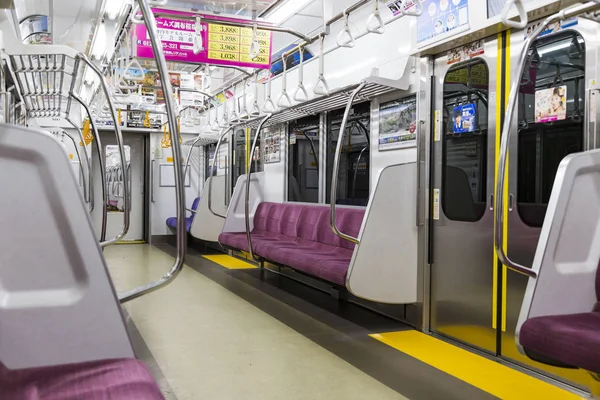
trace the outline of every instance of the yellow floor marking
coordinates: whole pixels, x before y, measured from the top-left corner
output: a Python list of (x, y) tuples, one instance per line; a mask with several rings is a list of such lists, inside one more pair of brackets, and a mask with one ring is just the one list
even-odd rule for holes
[(418, 331), (397, 332), (369, 335), (373, 338), (455, 377), (482, 390), (502, 399), (573, 399), (582, 399), (579, 396), (523, 373), (450, 344)]
[(203, 257), (228, 269), (234, 270), (239, 269), (249, 269), (258, 268), (257, 266), (230, 256), (228, 255), (204, 255)]
[(114, 244), (120, 245), (135, 244), (144, 244), (147, 242), (143, 240), (125, 240), (123, 241), (119, 241)]

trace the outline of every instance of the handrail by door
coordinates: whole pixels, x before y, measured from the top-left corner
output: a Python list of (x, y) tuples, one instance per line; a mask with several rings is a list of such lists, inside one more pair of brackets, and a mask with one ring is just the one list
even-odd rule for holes
[(94, 209), (95, 205), (94, 203), (93, 180), (91, 164), (91, 159), (92, 158), (88, 157), (84, 136), (81, 130), (70, 118), (66, 118), (66, 120), (78, 133), (81, 142), (83, 146), (83, 151), (85, 156), (86, 168), (88, 172), (87, 185), (87, 192), (89, 200), (89, 212), (91, 213)]
[(574, 6), (561, 11), (547, 18), (542, 24), (538, 26), (526, 40), (522, 51), (520, 55), (517, 72), (514, 76), (511, 88), (505, 121), (502, 133), (498, 170), (498, 178), (495, 196), (496, 201), (495, 214), (495, 236), (494, 240), (496, 252), (501, 263), (510, 269), (526, 276), (536, 278), (538, 273), (511, 260), (503, 248), (506, 232), (504, 232), (504, 205), (503, 198), (507, 168), (507, 162), (512, 133), (511, 126), (516, 106), (521, 85), (520, 85), (527, 61), (527, 55), (533, 43), (542, 32), (552, 23), (563, 20), (600, 8), (600, 0), (596, 0), (583, 4)]
[(216, 213), (212, 208), (212, 181), (214, 176), (214, 169), (216, 164), (216, 160), (218, 156), (218, 152), (221, 144), (224, 138), (230, 131), (234, 129), (233, 125), (227, 128), (223, 128), (219, 137), (215, 150), (211, 164), (209, 164), (209, 169), (210, 179), (208, 183), (208, 208), (211, 213), (215, 216), (222, 218), (226, 218), (227, 216)]
[(98, 154), (99, 165), (101, 173), (100, 173), (102, 192), (102, 215), (100, 235), (100, 244), (104, 243), (106, 240), (106, 236), (108, 212), (108, 202), (109, 202), (107, 190), (107, 182), (105, 172), (106, 168), (105, 163), (105, 159), (103, 155), (103, 149), (99, 134), (90, 109), (88, 105), (77, 95), (71, 91), (70, 96), (82, 106), (86, 112), (90, 121), (90, 125), (94, 135), (94, 140)]
[[(134, 299), (169, 284), (182, 270), (186, 252), (186, 218), (185, 195), (181, 162), (174, 162), (175, 191), (176, 193), (177, 241), (176, 258), (170, 271), (159, 279), (146, 285), (134, 289), (118, 296), (121, 303)], [(161, 42), (158, 37), (155, 18), (147, 0), (137, 0), (152, 46), (160, 76), (168, 78), (168, 68)], [(169, 123), (170, 132), (180, 134), (177, 122), (176, 105), (172, 94), (172, 86), (169, 79), (161, 79), (162, 89), (165, 94), (165, 100)], [(174, 138), (172, 145), (173, 156), (174, 160), (181, 160), (181, 145), (178, 139)]]
[(354, 169), (353, 180), (352, 195), (352, 199), (354, 199), (356, 194), (356, 186), (358, 170), (360, 165), (360, 162), (362, 158), (365, 151), (369, 150), (369, 146), (368, 145), (363, 147), (363, 148), (359, 154), (359, 156), (357, 160), (356, 168)]
[(250, 255), (252, 259), (256, 259), (253, 253), (252, 249), (252, 245), (250, 229), (249, 212), (249, 203), (250, 183), (252, 171), (252, 166), (254, 158), (254, 154), (262, 129), (264, 125), (273, 115), (271, 112), (264, 117), (260, 123), (254, 138), (250, 153), (248, 171), (246, 178), (245, 197), (245, 222), (246, 232), (248, 244), (248, 250)]
[(337, 190), (339, 175), (339, 170), (342, 146), (348, 118), (355, 98), (367, 84), (366, 82), (362, 82), (352, 93), (349, 98), (345, 110), (339, 132), (337, 146), (333, 166), (330, 201), (330, 224), (333, 231), (340, 238), (347, 240), (355, 244), (359, 243), (358, 239), (343, 233), (339, 230), (336, 224), (336, 212)]
[[(126, 169), (126, 156), (123, 137), (120, 125), (118, 115), (110, 94), (109, 88), (100, 69), (89, 60), (86, 55), (79, 53), (76, 58), (82, 61), (99, 77), (100, 83), (106, 98), (114, 124), (116, 137), (121, 161), (121, 167), (124, 172)], [(120, 233), (110, 240), (100, 243), (102, 248), (115, 243), (123, 238), (128, 232), (130, 225), (130, 201), (124, 201), (123, 223), (123, 227)], [(129, 183), (125, 178), (123, 181), (123, 191), (125, 199), (129, 198), (130, 194)]]
[[(83, 180), (84, 196), (84, 201), (88, 201), (87, 197), (88, 193), (87, 186), (87, 180), (85, 177), (84, 169), (83, 168), (83, 164), (80, 152), (78, 151), (78, 147), (74, 138), (69, 135), (66, 131), (67, 130), (62, 129), (62, 133), (63, 137), (66, 136), (69, 138), (73, 145), (75, 152), (76, 152), (79, 163), (79, 169)], [(91, 212), (91, 209), (87, 210)], [(86, 161), (87, 159), (87, 154), (86, 156)]]

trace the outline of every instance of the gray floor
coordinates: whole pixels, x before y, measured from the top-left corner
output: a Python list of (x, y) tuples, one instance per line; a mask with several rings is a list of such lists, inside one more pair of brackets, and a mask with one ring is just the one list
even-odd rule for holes
[[(190, 251), (187, 257), (187, 266), (172, 285), (124, 305), (137, 333), (132, 334), (140, 357), (149, 364), (167, 399), (382, 399), (487, 399), (491, 396), (459, 380), (392, 349), (368, 337), (369, 332), (399, 329), (397, 323), (375, 318), (370, 313), (358, 311), (358, 317), (345, 317), (349, 310), (328, 310), (329, 299), (307, 302), (302, 294), (289, 289), (290, 281), (284, 278), (260, 275), (258, 270), (227, 270)], [(123, 291), (158, 278), (168, 270), (173, 262), (171, 246), (161, 245), (163, 251), (145, 244), (107, 247), (105, 255), (118, 292)]]

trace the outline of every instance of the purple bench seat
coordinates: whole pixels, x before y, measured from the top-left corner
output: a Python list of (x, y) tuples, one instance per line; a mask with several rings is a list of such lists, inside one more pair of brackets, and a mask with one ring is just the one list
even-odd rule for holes
[[(535, 317), (527, 320), (522, 326), (519, 333), (519, 342), (530, 358), (544, 363), (566, 367), (579, 368), (596, 373), (600, 373), (600, 302), (599, 300), (590, 312), (577, 314)], [(600, 274), (596, 272), (596, 297), (600, 300)]]
[(158, 400), (164, 398), (146, 366), (140, 361), (133, 359), (119, 359), (61, 366), (34, 368), (22, 370), (9, 370), (0, 363), (0, 400), (70, 400), (93, 399), (130, 400)]
[[(330, 211), (328, 206), (321, 206), (287, 203), (283, 204), (266, 202), (259, 205), (254, 217), (254, 228), (252, 232), (252, 244), (254, 254), (269, 261), (284, 265), (313, 276), (344, 287), (347, 271), (353, 254), (354, 244), (336, 236), (330, 226)], [(364, 215), (364, 209), (338, 208), (337, 213), (337, 224), (341, 231), (352, 236), (358, 236)], [(219, 241), (222, 245), (248, 252), (247, 238), (245, 233), (222, 233), (219, 237)]]
[[(186, 228), (187, 232), (189, 232), (195, 216), (200, 200), (198, 196), (194, 201), (191, 208), (194, 212), (190, 215), (192, 216), (186, 218)], [(171, 217), (166, 220), (166, 225), (171, 228), (176, 229), (177, 225), (177, 217)]]

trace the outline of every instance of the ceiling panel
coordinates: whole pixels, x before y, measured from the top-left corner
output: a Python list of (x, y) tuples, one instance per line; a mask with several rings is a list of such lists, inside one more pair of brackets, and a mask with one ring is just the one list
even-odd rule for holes
[(178, 7), (200, 11), (210, 12), (220, 14), (226, 14), (250, 17), (261, 13), (273, 4), (277, 2), (277, 0), (181, 0), (172, 0), (168, 2), (168, 7)]

